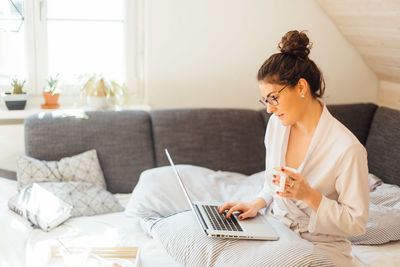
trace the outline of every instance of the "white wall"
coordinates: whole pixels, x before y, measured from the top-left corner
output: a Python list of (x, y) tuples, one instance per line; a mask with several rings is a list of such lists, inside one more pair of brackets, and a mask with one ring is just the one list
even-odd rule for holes
[(356, 51), (346, 40), (316, 2), (312, 0), (254, 0), (250, 1), (240, 0), (146, 0), (147, 19), (145, 51), (147, 101), (152, 108), (217, 107), (260, 108), (258, 85), (255, 77), (260, 65), (272, 54), (278, 52), (277, 45), (283, 35), (290, 30), (308, 30), (310, 39), (314, 44), (310, 56), (323, 71), (327, 84), (325, 100), (329, 103), (377, 102), (378, 80)]

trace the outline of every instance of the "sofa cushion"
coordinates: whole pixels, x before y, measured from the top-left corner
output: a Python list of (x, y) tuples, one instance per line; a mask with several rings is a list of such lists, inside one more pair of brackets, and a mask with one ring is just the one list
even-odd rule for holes
[(255, 173), (265, 169), (265, 164), (264, 160), (265, 156), (264, 140), (265, 126), (262, 115), (257, 111), (236, 109), (174, 109), (170, 110), (158, 110), (150, 112), (153, 130), (154, 144), (157, 167), (169, 164), (164, 152), (164, 148), (168, 148), (175, 164), (188, 164), (200, 166), (216, 170), (220, 170), (236, 172), (247, 174)]
[(368, 154), (369, 171), (382, 179), (386, 183), (400, 185), (400, 141), (400, 111), (384, 107), (379, 107), (376, 112), (372, 122), (369, 135), (367, 140), (366, 147)]
[(259, 111), (262, 115), (265, 125), (265, 129), (267, 125), (270, 118), (271, 114), (267, 112), (265, 108), (263, 109), (262, 109)]
[(377, 107), (375, 104), (368, 103), (364, 104), (360, 103), (361, 104), (354, 104), (332, 105), (328, 105), (327, 107), (331, 114), (349, 129), (359, 140), (363, 145), (365, 145), (372, 120)]
[(143, 111), (90, 111), (83, 114), (67, 114), (59, 112), (33, 114), (25, 120), (25, 150), (27, 155), (42, 160), (52, 161), (59, 160), (63, 157), (71, 156), (92, 149), (96, 149), (98, 157), (106, 182), (108, 190), (113, 193), (130, 193), (136, 184), (141, 172), (147, 169), (155, 167), (150, 125), (149, 114)]

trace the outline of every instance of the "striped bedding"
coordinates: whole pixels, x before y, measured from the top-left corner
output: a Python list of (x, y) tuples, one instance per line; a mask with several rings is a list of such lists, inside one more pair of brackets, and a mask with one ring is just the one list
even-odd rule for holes
[[(280, 236), (279, 241), (268, 241), (217, 239), (206, 236), (197, 223), (187, 202), (178, 183), (174, 173), (170, 167), (160, 167), (143, 172), (135, 188), (125, 211), (126, 216), (142, 218), (142, 227), (151, 237), (160, 242), (171, 257), (184, 266), (334, 266), (324, 254), (311, 243), (302, 239), (295, 233), (278, 221), (271, 217), (267, 218)], [(189, 165), (177, 165), (178, 170), (183, 179), (193, 201), (205, 201), (210, 200), (224, 202), (236, 200), (241, 201), (250, 201), (254, 196), (254, 192), (260, 192), (265, 178), (263, 172), (248, 176), (238, 173), (215, 171), (205, 168)]]
[[(316, 249), (310, 242), (302, 239), (296, 234), (271, 217), (267, 218), (280, 236), (279, 241), (267, 241), (216, 239), (208, 237), (201, 230), (189, 208), (173, 173), (169, 167), (160, 167), (143, 172), (125, 211), (126, 216), (141, 217), (143, 224), (143, 228), (150, 236), (159, 241), (168, 253), (178, 262), (185, 266), (315, 266), (333, 266), (321, 250)], [(243, 201), (249, 201), (252, 196), (249, 192), (259, 192), (263, 183), (264, 177), (262, 172), (249, 176), (235, 173), (215, 171), (200, 167), (189, 165), (176, 165), (193, 200), (202, 201), (211, 200), (225, 202), (234, 200)], [(371, 210), (366, 235), (350, 238), (353, 244), (381, 244), (394, 240), (400, 240), (400, 231), (399, 226), (400, 192), (397, 186), (383, 184), (378, 178), (370, 176), (371, 192)]]
[(386, 184), (382, 182), (379, 178), (370, 174), (370, 208), (368, 222), (366, 228), (366, 233), (362, 235), (349, 238), (352, 243), (356, 245), (377, 245), (387, 243), (396, 240), (400, 240), (400, 187), (396, 185)]
[(299, 267), (304, 266), (334, 266), (324, 253), (309, 242), (301, 238), (295, 233), (278, 221), (271, 217), (267, 217), (267, 219), (277, 232), (281, 238), (277, 241), (236, 240), (232, 239), (210, 238), (200, 228), (191, 210), (172, 215), (158, 220), (152, 219), (143, 219), (144, 227), (153, 238), (159, 241), (166, 250), (176, 261), (184, 266), (284, 266), (288, 267), (293, 266)]

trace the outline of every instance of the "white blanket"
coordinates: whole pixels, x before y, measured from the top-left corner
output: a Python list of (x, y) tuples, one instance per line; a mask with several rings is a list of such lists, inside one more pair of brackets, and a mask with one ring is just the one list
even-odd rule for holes
[(17, 193), (16, 181), (0, 178), (0, 266), (5, 267), (24, 266), (25, 252), (25, 246), (27, 238), (32, 230), (33, 229), (27, 221), (20, 216), (8, 209), (8, 199)]
[[(28, 222), (20, 216), (8, 210), (7, 203), (8, 199), (16, 193), (16, 181), (0, 178), (0, 267), (32, 267), (59, 266), (55, 261), (50, 258), (50, 248), (53, 244), (59, 246), (57, 239), (59, 239), (67, 245), (79, 244), (79, 246), (89, 245), (96, 246), (139, 246), (141, 251), (139, 262), (141, 266), (177, 266), (177, 263), (165, 252), (161, 246), (143, 232), (139, 222), (139, 218), (127, 218), (123, 212), (94, 216), (74, 218), (69, 220), (65, 223), (49, 232), (45, 232), (39, 229), (32, 228)], [(125, 207), (130, 198), (130, 194), (116, 194), (117, 199), (120, 201), (121, 205)]]

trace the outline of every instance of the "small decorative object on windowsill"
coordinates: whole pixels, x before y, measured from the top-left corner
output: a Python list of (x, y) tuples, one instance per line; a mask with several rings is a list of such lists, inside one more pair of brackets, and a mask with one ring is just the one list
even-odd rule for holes
[(12, 81), (11, 85), (13, 88), (12, 92), (3, 92), (2, 96), (9, 111), (10, 110), (21, 110), (25, 109), (26, 104), (28, 97), (28, 93), (24, 92), (23, 91), (23, 87), (25, 84), (26, 80), (20, 81), (16, 78), (15, 77)]
[(43, 96), (46, 103), (41, 105), (42, 109), (56, 109), (60, 107), (58, 103), (58, 99), (60, 95), (60, 90), (58, 86), (59, 80), (59, 74), (57, 74), (57, 75), (53, 77), (51, 75), (47, 81), (47, 85), (44, 89), (42, 93)]
[(125, 85), (121, 85), (113, 80), (108, 80), (102, 75), (94, 74), (85, 79), (83, 85), (81, 89), (81, 97), (86, 97), (86, 102), (89, 108), (97, 110), (106, 109), (112, 107), (116, 108), (121, 107), (124, 103), (125, 98), (126, 94), (126, 89)]

